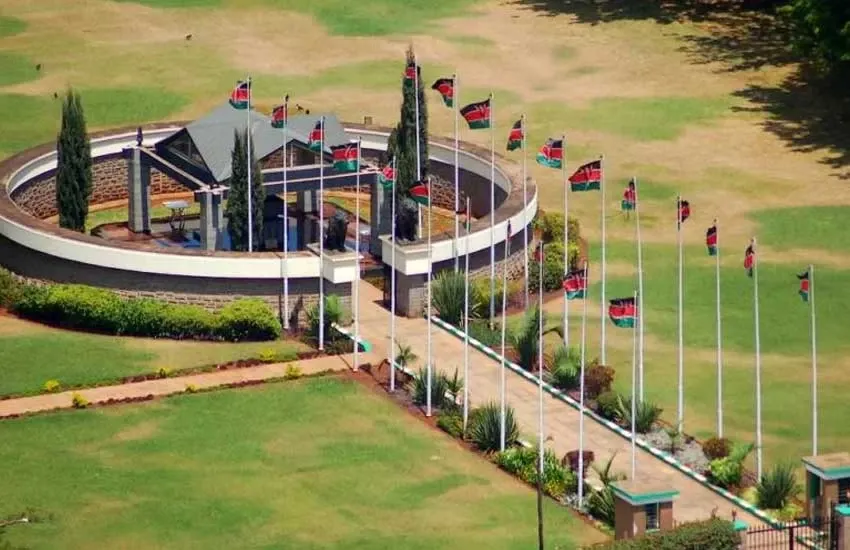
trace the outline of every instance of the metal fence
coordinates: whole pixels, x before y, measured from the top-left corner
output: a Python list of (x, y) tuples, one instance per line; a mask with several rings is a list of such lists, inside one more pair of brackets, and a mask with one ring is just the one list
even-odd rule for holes
[(748, 550), (793, 550), (797, 549), (824, 550), (838, 550), (838, 516), (834, 512), (825, 518), (814, 518), (810, 520), (806, 519), (781, 525), (777, 527), (751, 527), (744, 532), (745, 542), (744, 548)]

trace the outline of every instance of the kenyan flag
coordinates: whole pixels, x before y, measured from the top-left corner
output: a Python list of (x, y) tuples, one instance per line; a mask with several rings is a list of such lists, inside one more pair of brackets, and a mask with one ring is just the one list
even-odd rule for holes
[(285, 100), (284, 104), (276, 106), (272, 109), (271, 126), (274, 128), (281, 129), (285, 127), (288, 121), (288, 95)]
[(462, 108), (460, 112), (461, 116), (465, 119), (468, 124), (470, 129), (485, 129), (490, 128), (490, 97), (488, 99), (480, 102), (472, 103)]
[(711, 257), (717, 255), (717, 239), (718, 237), (716, 224), (708, 228), (706, 232), (706, 244), (708, 253)]
[(395, 177), (395, 172), (393, 166), (393, 162), (391, 161), (380, 171), (378, 178), (379, 183), (385, 188), (390, 188), (394, 185)]
[(571, 186), (571, 190), (575, 192), (595, 190), (599, 190), (602, 178), (602, 164), (601, 160), (596, 160), (581, 166), (568, 178)]
[(634, 181), (630, 181), (623, 193), (623, 197), (621, 205), (621, 209), (624, 211), (630, 211), (635, 209), (636, 203), (636, 190), (635, 186)]
[(563, 281), (563, 286), (567, 299), (581, 299), (586, 297), (587, 283), (587, 274), (586, 269), (580, 269), (578, 270), (571, 270), (565, 277)]
[(807, 270), (806, 272), (796, 275), (800, 281), (800, 285), (799, 294), (805, 303), (809, 301), (810, 282), (809, 279), (809, 273)]
[(524, 135), (524, 130), (523, 119), (519, 119), (514, 124), (508, 137), (507, 146), (507, 151), (512, 151), (522, 147)]
[(248, 108), (250, 104), (251, 94), (251, 87), (250, 80), (238, 82), (236, 86), (231, 93), (229, 102), (232, 107), (236, 109), (243, 110)]
[(428, 206), (430, 198), (429, 186), (427, 182), (423, 181), (418, 181), (410, 189), (411, 198), (420, 205)]
[(440, 78), (434, 82), (431, 88), (437, 91), (441, 94), (445, 106), (452, 107), (454, 99), (454, 78)]
[(321, 151), (324, 138), (324, 133), (323, 120), (318, 120), (309, 135), (308, 144), (309, 149), (315, 152), (319, 152)]
[(689, 202), (680, 198), (678, 200), (678, 223), (681, 224), (689, 218), (690, 214), (690, 209)]
[(563, 141), (560, 139), (554, 140), (556, 139), (549, 138), (539, 151), (536, 158), (537, 163), (544, 166), (558, 169), (562, 167), (563, 151)]
[(634, 297), (614, 299), (609, 301), (609, 317), (615, 326), (622, 328), (634, 328), (637, 315), (637, 309)]
[(541, 240), (534, 253), (534, 260), (538, 262), (544, 262), (545, 258), (544, 249), (544, 245)]
[(752, 243), (745, 249), (744, 267), (749, 277), (753, 277), (753, 271), (755, 264), (755, 251)]
[(357, 170), (358, 166), (358, 147), (356, 143), (349, 143), (344, 145), (332, 146), (331, 148), (333, 159), (333, 166), (335, 170), (343, 172), (352, 172)]
[(405, 82), (412, 82), (417, 79), (418, 68), (415, 61), (410, 61), (412, 62), (408, 62), (405, 68), (404, 77)]

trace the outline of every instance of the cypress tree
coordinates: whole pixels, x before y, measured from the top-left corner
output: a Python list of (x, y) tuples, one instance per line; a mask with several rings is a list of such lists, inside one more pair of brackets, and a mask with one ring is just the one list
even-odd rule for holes
[[(397, 162), (397, 190), (399, 194), (405, 195), (412, 184), (417, 178), (416, 155), (416, 97), (419, 96), (419, 145), (421, 168), (421, 173), (423, 177), (428, 173), (428, 144), (427, 105), (425, 99), (425, 91), (420, 72), (418, 79), (418, 86), (414, 87), (413, 82), (403, 78), (402, 85), (402, 102), (400, 112), (400, 121), (390, 141), (390, 149)], [(406, 65), (412, 63), (415, 58), (413, 48), (409, 47), (406, 53)]]
[[(228, 220), (228, 229), (231, 239), (232, 250), (247, 251), (248, 247), (248, 182), (247, 133), (236, 131), (234, 135), (234, 145), (232, 153), (232, 163), (229, 192), (226, 213)], [(251, 161), (252, 165), (252, 209), (253, 241), (255, 250), (260, 248), (263, 223), (263, 209), (265, 194), (262, 184), (262, 176), (259, 164), (256, 160), (252, 151)]]
[(57, 138), (56, 198), (60, 227), (83, 232), (88, 212), (88, 203), (92, 189), (92, 163), (90, 145), (87, 135), (84, 113), (79, 95), (70, 89), (66, 93), (62, 107), (62, 118), (60, 132)]

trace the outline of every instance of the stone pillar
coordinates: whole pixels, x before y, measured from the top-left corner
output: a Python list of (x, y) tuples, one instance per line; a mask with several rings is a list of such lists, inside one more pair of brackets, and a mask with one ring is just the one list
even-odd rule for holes
[(221, 198), (221, 194), (210, 190), (199, 192), (200, 212), (200, 232), (201, 248), (205, 250), (216, 250), (220, 244), (220, 236), (223, 229), (223, 211)]
[(831, 508), (840, 501), (839, 486), (841, 481), (850, 478), (850, 453), (844, 452), (839, 452), (822, 455), (806, 457), (802, 459), (806, 472), (806, 506), (808, 519), (815, 521), (824, 521), (829, 518), (832, 512)]
[(837, 543), (835, 547), (839, 550), (850, 550), (850, 505), (843, 505), (836, 507), (834, 520), (838, 522), (837, 529)]
[(150, 163), (146, 156), (142, 154), (139, 146), (124, 151), (127, 159), (128, 189), (128, 204), (129, 208), (128, 227), (130, 231), (136, 233), (150, 233)]
[(401, 314), (409, 318), (421, 317), (424, 313), (426, 298), (426, 291), (427, 279), (426, 274), (420, 274), (406, 275), (397, 271), (396, 274), (396, 305), (397, 313)]

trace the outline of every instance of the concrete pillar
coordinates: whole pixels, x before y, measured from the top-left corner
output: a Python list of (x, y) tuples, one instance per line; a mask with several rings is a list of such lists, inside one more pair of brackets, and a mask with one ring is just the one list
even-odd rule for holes
[(748, 524), (741, 520), (735, 518), (735, 514), (733, 511), (733, 528), (740, 538), (739, 550), (745, 550), (747, 547), (747, 534)]
[(835, 512), (836, 516), (834, 520), (838, 522), (837, 529), (837, 543), (835, 547), (839, 550), (850, 550), (850, 505), (843, 505), (836, 507)]
[(426, 297), (426, 292), (427, 278), (425, 274), (406, 275), (399, 272), (396, 273), (396, 312), (409, 318), (421, 317), (424, 313)]
[(131, 232), (139, 233), (143, 232), (150, 233), (150, 163), (146, 156), (141, 154), (140, 148), (136, 147), (129, 150), (127, 155), (128, 193), (129, 212), (128, 227)]
[(216, 250), (220, 243), (220, 235), (223, 228), (223, 211), (221, 198), (221, 194), (211, 191), (207, 191), (199, 194), (200, 210), (200, 232), (201, 248), (205, 250)]
[(370, 246), (369, 250), (372, 255), (380, 257), (382, 252), (382, 245), (380, 240), (380, 236), (390, 234), (392, 229), (392, 189), (386, 189), (377, 182), (371, 185), (371, 202), (370, 209), (371, 213), (370, 240)]
[(318, 192), (319, 191), (314, 190), (310, 191), (300, 191), (296, 193), (296, 203), (298, 210), (306, 213), (317, 212)]

